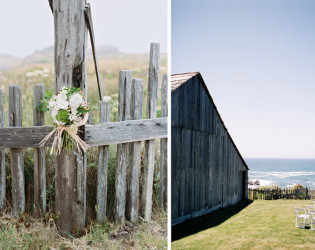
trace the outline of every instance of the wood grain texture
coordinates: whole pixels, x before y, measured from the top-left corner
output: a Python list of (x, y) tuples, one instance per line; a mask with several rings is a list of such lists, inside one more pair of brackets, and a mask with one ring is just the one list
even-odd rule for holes
[[(160, 142), (160, 153), (161, 151), (160, 160), (160, 203), (161, 207), (165, 212), (167, 209), (167, 143), (168, 139), (161, 139)], [(164, 75), (162, 80), (161, 101), (161, 117), (167, 117), (168, 115), (168, 101), (167, 94), (168, 90), (167, 85), (168, 80), (167, 79), (167, 75)]]
[(172, 92), (171, 104), (172, 120), (172, 175), (171, 179), (172, 187), (172, 225), (183, 221), (189, 218), (193, 218), (215, 210), (221, 207), (226, 207), (241, 201), (246, 194), (247, 188), (244, 183), (243, 179), (248, 170), (236, 148), (221, 119), (212, 99), (208, 95), (206, 87), (201, 83), (199, 77), (193, 77)]
[(95, 146), (115, 144), (156, 139), (165, 138), (167, 137), (167, 118), (156, 118), (154, 119), (132, 120), (128, 121), (116, 122), (110, 122), (92, 126), (86, 124), (86, 142), (91, 146)]
[[(135, 142), (129, 144), (129, 164), (127, 181), (128, 185), (127, 186), (126, 209), (126, 218), (133, 223), (138, 223), (139, 203), (139, 182), (141, 163), (141, 142)], [(143, 81), (140, 79), (133, 79), (132, 81), (131, 102), (131, 106), (130, 110), (131, 114), (131, 119), (133, 120), (142, 119), (143, 101)]]
[(98, 86), (100, 101), (102, 101), (103, 95), (102, 93), (100, 73), (98, 63), (96, 51), (95, 40), (94, 30), (93, 25), (92, 16), (91, 7), (90, 3), (87, 3), (85, 7), (85, 12), (84, 10), (85, 18), (90, 36), (91, 45), (94, 63), (96, 75)]
[[(116, 144), (164, 138), (167, 138), (167, 118), (157, 118), (153, 119), (134, 120), (118, 122), (108, 122), (96, 125), (85, 125), (85, 141), (91, 146), (98, 146)], [(32, 127), (14, 127), (0, 128), (0, 147), (15, 148), (17, 145), (22, 148), (33, 147), (39, 147), (40, 142), (48, 133), (52, 131), (52, 127), (43, 127), (36, 126)], [(45, 146), (47, 147), (51, 146), (52, 142), (50, 139)]]
[[(125, 219), (126, 192), (127, 188), (126, 182), (127, 168), (128, 145), (129, 144), (125, 143), (123, 144), (117, 144), (117, 165), (116, 170), (115, 189), (116, 193), (115, 198), (115, 219), (117, 223), (122, 224), (124, 223)], [(131, 75), (131, 71), (124, 70), (119, 72), (119, 81), (118, 104), (118, 121), (130, 120), (131, 89), (132, 82)]]
[[(106, 218), (107, 200), (107, 180), (108, 164), (109, 150), (109, 146), (100, 146), (99, 149), (98, 164), (98, 168), (97, 179), (98, 177), (97, 186), (97, 218), (98, 222), (103, 223), (104, 223)], [(110, 121), (110, 102), (108, 101), (101, 101), (100, 104), (100, 121), (101, 123)]]
[[(87, 97), (87, 86), (85, 64), (85, 58), (87, 30), (84, 13), (86, 0), (71, 0), (67, 1), (59, 0), (54, 0), (53, 5), (55, 36), (55, 91), (59, 91), (65, 85), (83, 89), (85, 93), (85, 97)], [(57, 220), (57, 225), (59, 233), (64, 236), (71, 234), (80, 234), (83, 230), (85, 225), (86, 209), (86, 155), (78, 153), (74, 151), (71, 155), (62, 154), (57, 156), (55, 187), (56, 191), (55, 200), (56, 211), (61, 213)], [(84, 126), (79, 128), (83, 132), (78, 135), (84, 139)]]
[[(152, 207), (152, 201), (153, 181), (154, 175), (155, 153), (155, 140), (145, 141), (144, 171), (143, 184), (142, 186), (141, 213), (143, 217), (146, 221), (151, 221)], [(151, 43), (150, 48), (149, 71), (148, 93), (147, 100), (147, 118), (156, 118), (156, 106), (158, 89), (159, 79), (159, 65), (160, 47), (160, 43)]]
[[(19, 216), (24, 213), (25, 207), (25, 186), (24, 167), (24, 163), (23, 150), (20, 148), (13, 148), (9, 151), (11, 151), (11, 163), (12, 185), (12, 190), (13, 210), (14, 216), (18, 217)], [(9, 125), (13, 127), (14, 126), (22, 126), (22, 100), (21, 87), (17, 85), (9, 85)]]
[[(6, 178), (5, 159), (5, 150), (4, 148), (0, 148), (0, 212), (4, 210), (6, 205)], [(4, 100), (3, 99), (3, 92), (0, 88), (0, 127), (3, 127), (4, 125), (4, 115), (3, 104)]]
[[(43, 148), (34, 148), (34, 213), (35, 217), (39, 218), (40, 216), (44, 216), (46, 212), (46, 150)], [(44, 97), (44, 86), (45, 85), (41, 84), (34, 85), (33, 98), (33, 122), (34, 126), (43, 126), (45, 122), (44, 112), (39, 112), (41, 111), (36, 110), (36, 107), (39, 103)]]

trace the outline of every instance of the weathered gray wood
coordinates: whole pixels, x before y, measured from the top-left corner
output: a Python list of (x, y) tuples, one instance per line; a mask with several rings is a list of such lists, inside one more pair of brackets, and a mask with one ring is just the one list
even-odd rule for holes
[(100, 72), (99, 69), (97, 57), (96, 52), (95, 40), (93, 24), (92, 17), (91, 8), (90, 3), (87, 3), (85, 7), (85, 18), (89, 31), (91, 43), (92, 50), (94, 62), (95, 69), (97, 80), (99, 93), (100, 101), (102, 101), (103, 96), (102, 92), (101, 83), (101, 79), (99, 73)]
[[(160, 142), (160, 150), (161, 154), (160, 159), (160, 204), (162, 209), (167, 210), (167, 143), (168, 139), (161, 139)], [(168, 106), (167, 91), (168, 93), (167, 82), (168, 82), (167, 75), (164, 75), (162, 80), (161, 101), (161, 117), (167, 117), (168, 115)]]
[[(141, 213), (146, 221), (151, 221), (152, 205), (152, 200), (153, 182), (154, 174), (155, 152), (155, 140), (145, 141), (144, 172), (142, 194), (142, 208)], [(149, 73), (148, 91), (147, 102), (147, 118), (156, 118), (156, 106), (158, 89), (159, 75), (159, 65), (160, 47), (160, 43), (151, 43), (150, 50)]]
[[(41, 215), (45, 215), (46, 211), (46, 152), (44, 148), (34, 148), (34, 214), (37, 218)], [(44, 112), (41, 112), (35, 109), (38, 104), (44, 97), (44, 84), (37, 84), (34, 86), (33, 103), (33, 122), (34, 126), (43, 126), (45, 122), (44, 116)]]
[[(12, 192), (13, 208), (14, 216), (18, 216), (24, 213), (25, 207), (25, 186), (24, 167), (24, 163), (23, 150), (20, 148), (13, 148), (9, 151), (11, 151), (11, 163), (12, 185)], [(9, 85), (9, 126), (22, 126), (22, 100), (21, 87), (16, 85)]]
[[(129, 148), (129, 164), (127, 193), (126, 202), (126, 218), (133, 223), (138, 223), (139, 201), (139, 182), (141, 163), (141, 142), (133, 142), (135, 143), (130, 143)], [(131, 119), (135, 120), (142, 119), (143, 101), (143, 81), (140, 79), (132, 79), (131, 104)]]
[[(53, 0), (53, 8), (55, 31), (55, 91), (59, 90), (66, 85), (76, 87), (81, 87), (85, 92), (85, 96), (87, 96), (85, 61), (85, 49), (87, 31), (84, 13), (84, 9), (86, 4), (86, 0), (71, 0), (67, 1), (59, 0)], [(74, 234), (80, 233), (84, 229), (86, 213), (86, 155), (74, 152), (70, 155), (62, 154), (57, 156), (55, 187), (56, 191), (55, 200), (55, 211), (61, 213), (57, 220), (57, 226), (60, 234), (66, 237), (69, 233)], [(81, 133), (80, 136), (84, 138), (84, 126), (80, 128)]]
[[(129, 144), (126, 143), (117, 145), (117, 163), (116, 172), (115, 189), (116, 193), (115, 200), (115, 219), (118, 224), (123, 224), (125, 219), (126, 192), (127, 184), (126, 186), (127, 163), (128, 145)], [(131, 81), (132, 83), (131, 75), (131, 71), (124, 70), (119, 72), (119, 81), (118, 104), (118, 121), (130, 120), (130, 113), (131, 91)]]
[[(86, 142), (91, 146), (98, 146), (116, 144), (164, 138), (167, 138), (167, 118), (157, 118), (153, 119), (136, 120), (117, 122), (108, 122), (96, 125), (85, 125), (85, 132)], [(14, 148), (17, 145), (22, 148), (33, 147), (39, 147), (40, 142), (48, 133), (52, 131), (52, 127), (43, 127), (36, 126), (32, 127), (14, 127), (0, 128), (0, 147)], [(48, 148), (52, 143), (52, 139), (45, 144)]]
[[(172, 103), (171, 107), (172, 113), (172, 224), (210, 212), (219, 208), (231, 205), (243, 199), (241, 194), (245, 190), (241, 175), (246, 175), (248, 169), (227, 131), (208, 91), (200, 76), (196, 76), (188, 80), (179, 87), (172, 91)], [(182, 171), (186, 171), (185, 175)]]
[[(97, 179), (98, 177), (97, 186), (97, 218), (98, 222), (103, 223), (105, 222), (106, 215), (107, 201), (107, 180), (108, 162), (109, 150), (109, 146), (101, 146), (99, 147), (98, 168), (98, 174)], [(110, 121), (110, 102), (108, 101), (102, 101), (100, 104), (100, 121), (101, 123)]]
[(95, 146), (125, 143), (148, 140), (158, 139), (167, 137), (167, 118), (157, 118), (153, 119), (148, 119), (127, 121), (117, 122), (110, 122), (102, 124), (91, 126), (86, 124), (86, 142), (91, 146)]
[[(6, 201), (6, 178), (5, 159), (5, 149), (1, 148), (0, 149), (0, 212), (4, 210), (5, 209)], [(0, 127), (3, 127), (4, 125), (4, 119), (3, 100), (3, 93), (1, 89), (0, 90)]]

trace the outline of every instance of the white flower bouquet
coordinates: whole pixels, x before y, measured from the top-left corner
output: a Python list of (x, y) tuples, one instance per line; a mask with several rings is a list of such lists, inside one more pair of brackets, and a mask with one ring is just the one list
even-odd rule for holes
[(61, 153), (62, 149), (65, 149), (67, 153), (70, 153), (73, 149), (75, 147), (79, 150), (86, 152), (89, 147), (77, 134), (79, 126), (86, 124), (88, 117), (89, 108), (88, 104), (84, 101), (84, 92), (78, 88), (70, 87), (63, 87), (60, 92), (54, 95), (50, 92), (48, 92), (43, 100), (37, 105), (37, 109), (43, 112), (48, 111), (53, 119), (54, 130), (47, 135), (40, 143), (41, 148), (55, 133), (54, 141), (53, 139), (52, 149), (51, 153), (55, 149), (57, 155)]

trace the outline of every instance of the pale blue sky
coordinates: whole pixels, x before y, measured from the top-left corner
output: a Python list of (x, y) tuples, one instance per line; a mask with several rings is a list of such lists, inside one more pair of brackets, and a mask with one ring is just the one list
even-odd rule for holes
[(221, 115), (230, 133), (243, 157), (302, 158), (315, 158), (315, 1), (309, 0), (210, 0), (172, 0), (172, 73), (178, 73), (194, 71), (200, 71), (205, 81)]
[[(101, 0), (90, 0), (92, 7), (92, 11), (96, 41), (97, 46), (108, 44), (119, 47), (120, 51), (130, 53), (148, 53), (151, 42), (160, 42), (161, 46), (161, 52), (167, 52), (167, 0)], [(0, 53), (22, 57), (30, 54), (35, 50), (42, 49), (53, 45), (53, 17), (47, 0), (34, 0), (30, 1), (22, 0), (12, 0), (8, 1), (1, 1), (0, 16)]]

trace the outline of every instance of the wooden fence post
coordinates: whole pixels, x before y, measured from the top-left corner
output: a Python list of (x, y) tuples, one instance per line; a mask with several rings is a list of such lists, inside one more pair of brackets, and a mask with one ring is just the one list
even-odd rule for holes
[[(128, 143), (122, 144), (117, 144), (117, 165), (116, 172), (115, 189), (116, 193), (115, 200), (115, 216), (116, 222), (120, 224), (124, 223), (125, 217), (126, 193), (126, 186), (127, 161), (128, 147)], [(124, 70), (119, 72), (119, 82), (118, 105), (118, 121), (130, 120), (130, 110), (131, 88), (131, 71)]]
[[(45, 215), (46, 211), (46, 152), (45, 148), (34, 148), (34, 214), (37, 218), (41, 216)], [(41, 112), (35, 109), (38, 104), (44, 97), (44, 84), (37, 84), (34, 86), (33, 101), (33, 120), (34, 126), (44, 126), (45, 122), (44, 112)]]
[[(5, 159), (5, 150), (4, 148), (0, 148), (0, 212), (4, 210), (5, 209), (6, 201), (6, 178)], [(0, 90), (0, 127), (3, 127), (4, 125), (4, 119), (3, 100), (3, 93), (1, 89)]]
[[(105, 223), (107, 204), (107, 182), (108, 162), (109, 150), (109, 146), (100, 146), (99, 149), (98, 171), (97, 192), (97, 219), (99, 223)], [(100, 123), (106, 122), (110, 121), (110, 102), (108, 101), (101, 101), (100, 106)]]
[[(142, 191), (141, 210), (141, 214), (147, 222), (151, 220), (152, 206), (152, 194), (154, 173), (155, 153), (155, 140), (145, 141), (144, 173)], [(147, 119), (156, 117), (156, 106), (158, 89), (159, 75), (159, 71), (160, 43), (151, 43), (150, 48), (149, 74), (148, 90), (147, 101), (147, 113), (146, 115)]]
[[(138, 142), (130, 143), (129, 150), (129, 164), (127, 193), (126, 204), (126, 218), (133, 223), (138, 223), (139, 199), (139, 180), (141, 164), (141, 141)], [(143, 103), (143, 79), (132, 79), (131, 102), (131, 119), (134, 120), (142, 119)]]
[[(64, 86), (81, 87), (85, 92), (85, 98), (87, 93), (86, 78), (85, 59), (87, 27), (85, 21), (84, 11), (87, 0), (72, 0), (68, 1), (58, 0), (53, 0), (52, 7), (54, 16), (55, 32), (55, 91), (59, 91)], [(80, 234), (83, 230), (85, 226), (86, 210), (86, 154), (74, 150), (72, 154), (67, 154), (64, 150), (57, 158), (56, 164), (55, 193), (55, 212), (60, 215), (57, 220), (57, 225), (59, 233), (64, 236), (71, 234)], [(85, 126), (78, 128), (81, 132), (79, 137), (84, 138), (84, 134)]]
[[(161, 139), (160, 142), (160, 150), (161, 154), (160, 159), (160, 205), (162, 209), (167, 210), (167, 143), (168, 139)], [(161, 117), (167, 117), (168, 115), (168, 103), (167, 96), (168, 92), (167, 83), (168, 79), (166, 73), (163, 77), (162, 81), (161, 98)]]
[[(25, 207), (25, 186), (24, 167), (24, 163), (23, 150), (20, 148), (11, 148), (11, 162), (12, 184), (13, 211), (16, 217), (24, 213)], [(13, 127), (16, 126), (22, 126), (22, 100), (21, 87), (17, 85), (9, 85), (9, 126)]]

